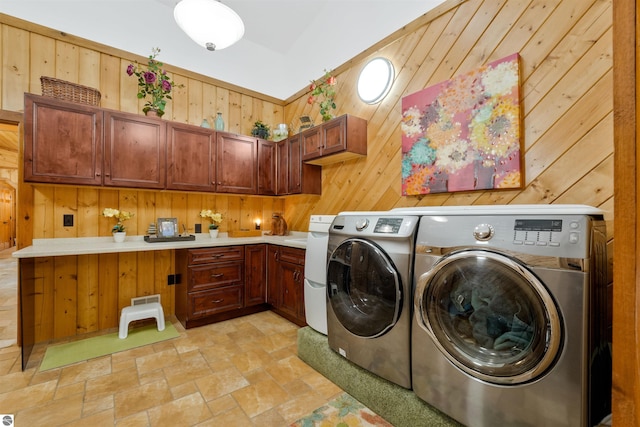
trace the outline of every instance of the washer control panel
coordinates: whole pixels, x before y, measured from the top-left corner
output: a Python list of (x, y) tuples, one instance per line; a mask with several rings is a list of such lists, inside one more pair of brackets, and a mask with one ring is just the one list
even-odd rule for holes
[[(515, 219), (513, 243), (516, 245), (531, 245), (559, 247), (561, 243), (563, 227), (563, 219)], [(568, 243), (578, 243), (580, 234), (579, 235), (580, 224), (576, 221), (570, 221), (571, 226), (575, 231), (569, 233)]]
[(592, 222), (597, 218), (587, 215), (550, 215), (490, 215), (466, 216), (462, 215), (448, 216), (425, 216), (421, 217), (416, 244), (438, 247), (459, 247), (471, 245), (477, 245), (546, 256), (584, 258), (588, 251)]

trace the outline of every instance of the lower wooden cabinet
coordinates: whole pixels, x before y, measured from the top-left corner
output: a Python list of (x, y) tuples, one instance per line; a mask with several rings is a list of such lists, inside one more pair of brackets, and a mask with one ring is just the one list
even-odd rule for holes
[(267, 267), (266, 263), (267, 251), (267, 244), (258, 244), (256, 245), (249, 245), (245, 246), (245, 306), (248, 307), (266, 303), (267, 287)]
[(273, 310), (277, 313), (300, 326), (306, 326), (304, 307), (304, 272), (305, 250), (283, 246), (269, 245), (268, 252), (268, 281), (267, 300)]
[[(267, 309), (266, 304), (259, 305), (254, 296), (253, 291), (245, 292), (245, 252), (251, 255), (248, 260), (251, 265), (250, 283), (257, 279), (257, 272), (264, 268), (264, 262), (260, 265), (253, 265), (259, 262), (259, 256), (255, 256), (255, 252), (252, 248), (246, 251), (243, 245), (208, 248), (176, 250), (176, 269), (181, 278), (176, 286), (176, 316), (185, 328), (189, 328), (227, 319)], [(249, 305), (245, 303), (246, 295), (253, 299)]]
[(300, 326), (305, 326), (304, 299), (304, 272), (305, 250), (283, 246), (266, 244), (256, 244), (194, 249), (176, 250), (176, 271), (181, 277), (176, 285), (175, 304), (176, 316), (186, 329), (270, 309)]

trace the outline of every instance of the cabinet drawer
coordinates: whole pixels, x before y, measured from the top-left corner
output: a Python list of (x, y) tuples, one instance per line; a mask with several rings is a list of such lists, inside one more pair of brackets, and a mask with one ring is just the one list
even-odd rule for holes
[(213, 262), (221, 261), (244, 260), (244, 246), (228, 246), (226, 247), (221, 247), (189, 250), (189, 257), (188, 261), (189, 265), (210, 263)]
[(305, 259), (305, 250), (302, 249), (292, 248), (284, 246), (280, 246), (278, 249), (279, 251), (279, 260), (283, 262), (288, 262), (294, 264), (300, 265), (304, 265)]
[(189, 268), (189, 282), (188, 291), (194, 291), (231, 285), (242, 284), (244, 279), (244, 262), (221, 262), (221, 263), (198, 265)]
[(222, 288), (211, 290), (196, 292), (192, 292), (188, 294), (191, 318), (199, 318), (226, 311), (243, 308), (243, 289), (241, 285), (235, 285)]

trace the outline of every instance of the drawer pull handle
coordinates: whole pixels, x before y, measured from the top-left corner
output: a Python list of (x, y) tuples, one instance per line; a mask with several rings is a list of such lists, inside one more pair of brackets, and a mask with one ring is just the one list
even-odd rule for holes
[(212, 254), (211, 257), (214, 258), (220, 258), (224, 256), (224, 254)]
[(216, 304), (220, 303), (224, 301), (224, 299), (220, 299), (216, 300), (211, 301), (215, 304)]
[(223, 273), (219, 273), (217, 274), (211, 274), (211, 276), (209, 277), (214, 278), (219, 278), (224, 276), (224, 274)]

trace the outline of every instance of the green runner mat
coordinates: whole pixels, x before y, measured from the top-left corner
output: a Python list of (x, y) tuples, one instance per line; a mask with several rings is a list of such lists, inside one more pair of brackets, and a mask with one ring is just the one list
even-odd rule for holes
[(158, 331), (156, 324), (147, 325), (142, 327), (129, 330), (128, 337), (124, 339), (120, 339), (117, 332), (111, 334), (94, 337), (68, 343), (50, 346), (47, 349), (39, 370), (43, 371), (118, 352), (174, 338), (180, 335), (171, 322), (166, 322), (164, 331)]

